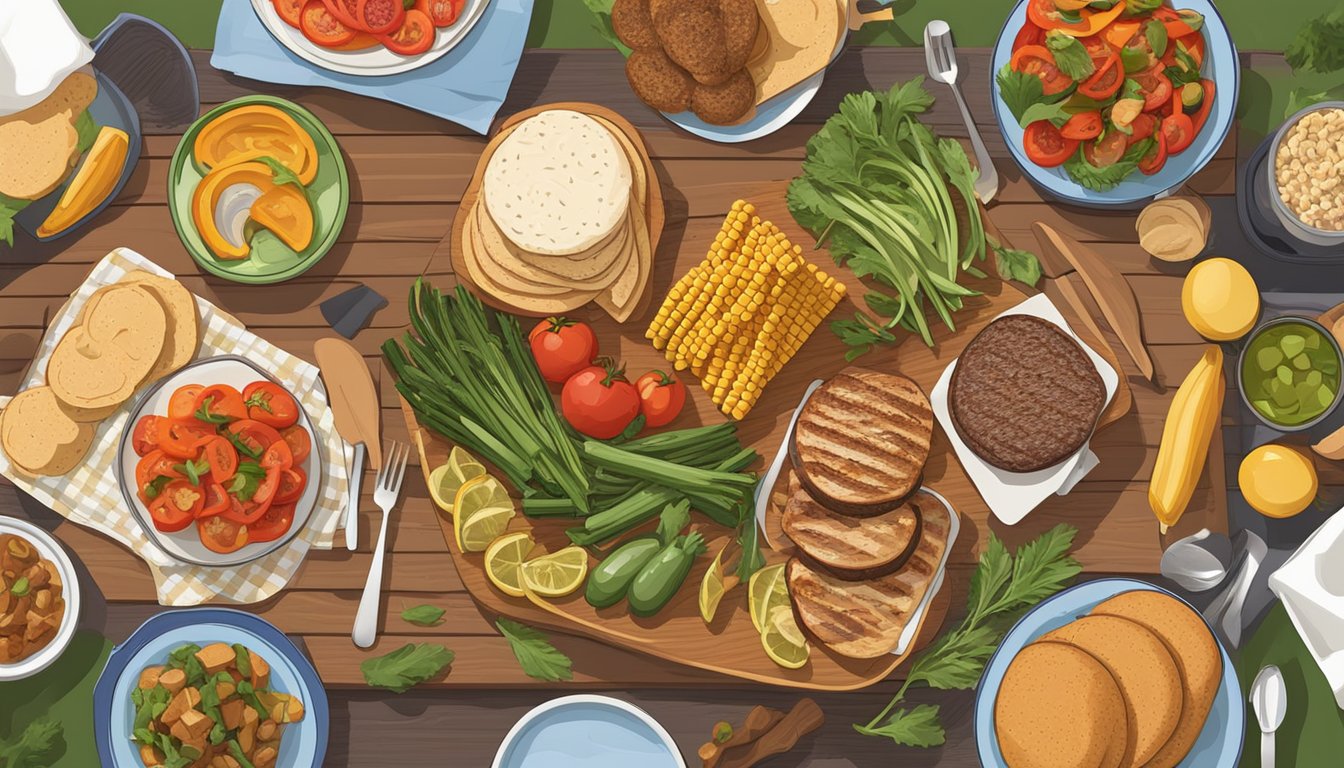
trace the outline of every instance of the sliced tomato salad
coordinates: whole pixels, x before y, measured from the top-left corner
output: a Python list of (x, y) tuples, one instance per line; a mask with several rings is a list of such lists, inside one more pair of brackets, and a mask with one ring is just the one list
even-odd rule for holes
[(302, 497), (309, 481), (302, 465), (311, 453), (312, 436), (299, 421), (299, 406), (291, 393), (272, 381), (259, 380), (240, 390), (226, 384), (186, 385), (172, 393), (165, 414), (146, 414), (132, 427), (131, 446), (140, 458), (135, 469), (136, 492), (157, 530), (168, 533), (183, 531), (194, 523), (204, 546), (218, 553), (230, 553), (250, 543), (274, 540), (284, 535), (293, 524), (295, 503)]
[(450, 27), (460, 20), (466, 0), (414, 0), (413, 4), (402, 0), (270, 0), (276, 13), (284, 23), (296, 29), (312, 44), (334, 51), (355, 51), (381, 45), (391, 52), (403, 56), (414, 56), (428, 51), (434, 44), (437, 29)]
[(1014, 36), (1008, 65), (998, 74), (999, 94), (1024, 129), (1024, 151), (1030, 161), (1042, 167), (1062, 167), (1079, 184), (1099, 192), (1111, 188), (1135, 172), (1158, 174), (1169, 158), (1191, 147), (1205, 128), (1215, 96), (1214, 82), (1201, 74), (1206, 58), (1205, 19), (1198, 11), (1173, 7), (1173, 0), (1028, 0), (1025, 20)]

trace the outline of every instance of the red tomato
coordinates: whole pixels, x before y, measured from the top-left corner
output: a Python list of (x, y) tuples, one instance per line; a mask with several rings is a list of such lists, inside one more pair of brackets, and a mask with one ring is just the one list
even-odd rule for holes
[(273, 498), (273, 504), (283, 504), (297, 501), (305, 490), (307, 478), (303, 471), (298, 468), (291, 468), (280, 471), (279, 482)]
[(1203, 79), (1201, 83), (1203, 90), (1203, 99), (1200, 105), (1191, 117), (1192, 125), (1192, 137), (1199, 135), (1203, 128), (1211, 111), (1216, 89), (1213, 80)]
[(460, 0), (415, 0), (414, 8), (426, 15), (434, 26), (440, 28), (449, 26), (456, 22), (460, 12)]
[(1168, 156), (1165, 135), (1158, 131), (1155, 135), (1155, 145), (1141, 160), (1138, 165), (1139, 170), (1146, 175), (1153, 175), (1160, 171), (1165, 164)]
[(1131, 124), (1131, 128), (1132, 132), (1128, 139), (1131, 145), (1136, 142), (1153, 135), (1158, 123), (1158, 119), (1151, 114), (1147, 113), (1141, 113)]
[(1036, 75), (1042, 82), (1044, 95), (1051, 95), (1063, 92), (1074, 82), (1056, 67), (1052, 55), (1044, 46), (1035, 45), (1021, 48), (1013, 53), (1010, 63), (1012, 69), (1019, 72)]
[(169, 456), (179, 459), (195, 459), (204, 444), (215, 436), (215, 430), (210, 426), (193, 419), (177, 419), (165, 418), (158, 421), (158, 447)]
[(202, 509), (198, 513), (198, 517), (206, 517), (220, 514), (231, 507), (232, 498), (220, 483), (212, 482), (205, 485), (205, 498)]
[(433, 45), (435, 30), (429, 16), (414, 8), (405, 13), (399, 27), (394, 32), (378, 36), (382, 43), (394, 53), (405, 56), (417, 55), (426, 51)]
[(144, 415), (137, 423), (132, 433), (132, 447), (136, 454), (143, 457), (155, 449), (157, 445), (159, 422), (162, 418), (156, 415)]
[(378, 35), (388, 34), (396, 30), (402, 25), (406, 12), (401, 0), (358, 0), (356, 7), (355, 18), (364, 29), (373, 34)]
[(242, 395), (247, 411), (247, 417), (278, 429), (283, 429), (296, 423), (299, 414), (297, 401), (282, 386), (270, 381), (258, 381), (250, 384), (244, 389)]
[(1100, 111), (1093, 110), (1072, 115), (1060, 130), (1061, 135), (1066, 139), (1083, 140), (1095, 138), (1101, 134), (1103, 127), (1103, 122)]
[(149, 511), (155, 527), (164, 532), (175, 532), (186, 528), (196, 517), (203, 507), (206, 492), (184, 479), (179, 479), (168, 483), (159, 495), (150, 502)]
[(195, 412), (199, 420), (217, 424), (248, 418), (247, 409), (241, 393), (229, 385), (219, 384), (203, 388), (197, 395), (195, 403)]
[(1124, 75), (1119, 56), (1113, 53), (1096, 65), (1096, 71), (1085, 81), (1079, 85), (1078, 92), (1083, 95), (1096, 100), (1103, 100), (1109, 98), (1118, 91), (1124, 79)]
[(226, 430), (248, 446), (250, 454), (249, 458), (259, 459), (270, 445), (282, 439), (280, 433), (274, 428), (255, 420), (249, 419), (232, 422)]
[(196, 397), (204, 387), (197, 384), (189, 384), (178, 388), (170, 398), (167, 414), (169, 418), (178, 419), (185, 419), (194, 418)]
[(289, 446), (295, 465), (302, 464), (307, 458), (311, 450), (311, 437), (304, 427), (296, 425), (281, 431), (282, 438)]
[(1011, 49), (1014, 52), (1023, 47), (1033, 45), (1043, 45), (1047, 31), (1028, 20), (1023, 25), (1015, 37)]
[(300, 17), (304, 0), (273, 0), (273, 5), (278, 16), (287, 24), (296, 29), (300, 28)]
[(325, 6), (322, 0), (308, 0), (302, 9), (300, 20), (300, 29), (304, 36), (316, 45), (327, 47), (343, 45), (354, 38), (357, 31), (345, 25)]
[(253, 523), (262, 516), (269, 507), (279, 486), (281, 470), (274, 468), (267, 470), (266, 476), (260, 482), (251, 499), (244, 500), (231, 495), (230, 507), (224, 511), (222, 515), (239, 524), (246, 525)]
[(323, 3), (330, 13), (343, 25), (357, 32), (364, 31), (362, 26), (355, 16), (357, 10), (358, 0), (323, 0)]
[(585, 323), (573, 321), (563, 317), (552, 317), (537, 323), (529, 334), (529, 344), (538, 368), (543, 378), (549, 382), (563, 384), (574, 374), (590, 365), (598, 353), (598, 343), (592, 328)]
[(1148, 112), (1155, 111), (1165, 104), (1172, 96), (1172, 86), (1170, 81), (1162, 71), (1162, 67), (1158, 65), (1133, 75), (1133, 79), (1140, 85), (1144, 100), (1143, 111)]
[(1095, 65), (1099, 65), (1115, 52), (1113, 48), (1102, 35), (1098, 34), (1078, 39), (1082, 44)]
[(249, 542), (256, 543), (273, 541), (285, 534), (292, 527), (295, 511), (295, 504), (272, 504), (258, 520), (248, 526), (248, 534)]
[(289, 469), (293, 464), (293, 457), (287, 442), (282, 439), (273, 443), (267, 448), (260, 461), (261, 466), (268, 469)]
[(1126, 135), (1117, 131), (1113, 131), (1097, 141), (1090, 141), (1083, 144), (1084, 157), (1088, 163), (1097, 168), (1104, 168), (1113, 165), (1121, 160), (1128, 146), (1128, 141)]
[(237, 451), (231, 442), (225, 438), (216, 436), (205, 442), (202, 448), (202, 454), (209, 465), (212, 478), (216, 481), (221, 483), (232, 478), (237, 470), (239, 457)]
[(645, 418), (646, 427), (661, 427), (674, 420), (684, 407), (686, 396), (685, 385), (674, 376), (659, 370), (647, 372), (634, 383), (640, 397), (640, 410)]
[(1029, 159), (1041, 167), (1055, 167), (1060, 165), (1073, 155), (1079, 145), (1077, 140), (1066, 139), (1052, 123), (1042, 119), (1029, 125), (1024, 135), (1024, 146)]
[(565, 383), (561, 396), (562, 412), (569, 423), (580, 433), (599, 439), (611, 439), (621, 434), (640, 413), (640, 397), (635, 387), (626, 380), (623, 368), (618, 367), (610, 358), (599, 358), (594, 365), (577, 372)]
[(144, 489), (158, 477), (166, 477), (172, 479), (183, 478), (182, 473), (174, 469), (174, 465), (180, 463), (177, 459), (170, 457), (159, 448), (150, 452), (138, 462), (135, 471), (137, 490), (143, 501), (147, 499)]
[(1180, 153), (1193, 142), (1195, 135), (1193, 123), (1190, 117), (1182, 113), (1176, 113), (1163, 119), (1161, 126), (1161, 132), (1163, 136), (1168, 154), (1173, 155)]
[(197, 521), (198, 533), (203, 544), (212, 551), (222, 554), (228, 554), (236, 551), (246, 545), (249, 541), (249, 535), (246, 525), (235, 522), (222, 515), (217, 515), (204, 518)]

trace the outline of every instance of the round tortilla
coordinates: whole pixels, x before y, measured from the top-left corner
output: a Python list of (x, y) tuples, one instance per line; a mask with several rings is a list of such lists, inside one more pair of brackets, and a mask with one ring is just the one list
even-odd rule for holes
[[(566, 266), (574, 274), (586, 274), (585, 266), (593, 268), (593, 274), (584, 279), (563, 278), (549, 271), (540, 269), (532, 264), (532, 259), (548, 259), (558, 262), (566, 262), (562, 257), (530, 255), (509, 241), (499, 229), (483, 205), (477, 204), (470, 213), (469, 222), (474, 230), (480, 258), (486, 269), (494, 268), (492, 275), (501, 283), (508, 285), (515, 280), (522, 284), (521, 290), (550, 293), (543, 288), (559, 291), (578, 290), (599, 290), (612, 280), (609, 270), (621, 251), (608, 249), (601, 256), (601, 260), (586, 265), (582, 262), (569, 262)], [(605, 279), (596, 279), (605, 275)]]
[[(510, 306), (526, 311), (548, 314), (568, 312), (590, 302), (597, 292), (581, 292), (561, 288), (559, 293), (545, 294), (532, 293), (502, 285), (484, 268), (478, 253), (480, 245), (473, 243), (475, 225), (468, 221), (468, 226), (464, 227), (462, 241), (459, 245), (462, 249), (463, 257), (470, 279), (479, 289)], [(556, 290), (552, 287), (543, 286), (540, 288)]]

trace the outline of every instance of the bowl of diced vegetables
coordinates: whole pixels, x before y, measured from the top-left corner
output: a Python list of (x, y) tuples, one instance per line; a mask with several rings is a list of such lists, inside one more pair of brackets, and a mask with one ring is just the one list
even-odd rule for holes
[(1310, 318), (1288, 315), (1275, 318), (1260, 325), (1250, 336), (1241, 353), (1237, 367), (1243, 403), (1265, 424), (1280, 432), (1299, 432), (1318, 424), (1332, 413), (1340, 401), (1341, 348), (1331, 333), (1319, 323)]
[(1018, 0), (998, 38), (992, 58), (991, 99), (1006, 144), (1024, 176), (1050, 196), (1066, 202), (1095, 207), (1137, 205), (1176, 190), (1213, 158), (1231, 128), (1239, 84), (1237, 53), (1226, 26), (1211, 0)]

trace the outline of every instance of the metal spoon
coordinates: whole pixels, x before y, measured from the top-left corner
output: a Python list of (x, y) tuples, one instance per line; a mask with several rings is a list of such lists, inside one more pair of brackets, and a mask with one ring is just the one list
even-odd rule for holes
[(1160, 569), (1161, 574), (1191, 592), (1204, 592), (1217, 586), (1226, 578), (1231, 558), (1231, 542), (1225, 534), (1212, 534), (1209, 529), (1203, 529), (1196, 533), (1173, 542), (1162, 555)]
[(1250, 692), (1250, 698), (1261, 732), (1261, 768), (1275, 768), (1275, 732), (1283, 722), (1287, 708), (1286, 683), (1282, 674), (1277, 666), (1269, 665), (1261, 669), (1254, 680)]
[(1233, 649), (1238, 649), (1244, 627), (1242, 612), (1247, 595), (1268, 552), (1266, 543), (1258, 536), (1248, 531), (1242, 531), (1238, 537), (1235, 548), (1239, 555), (1235, 578), (1226, 584), (1223, 589), (1204, 611), (1204, 615), (1217, 634)]
[(983, 204), (988, 204), (995, 196), (999, 187), (999, 179), (996, 169), (980, 135), (957, 83), (958, 69), (950, 26), (944, 20), (933, 20), (928, 23), (924, 31), (924, 43), (927, 66), (931, 79), (951, 87), (968, 131), (978, 166), (978, 174), (973, 186), (975, 194)]

